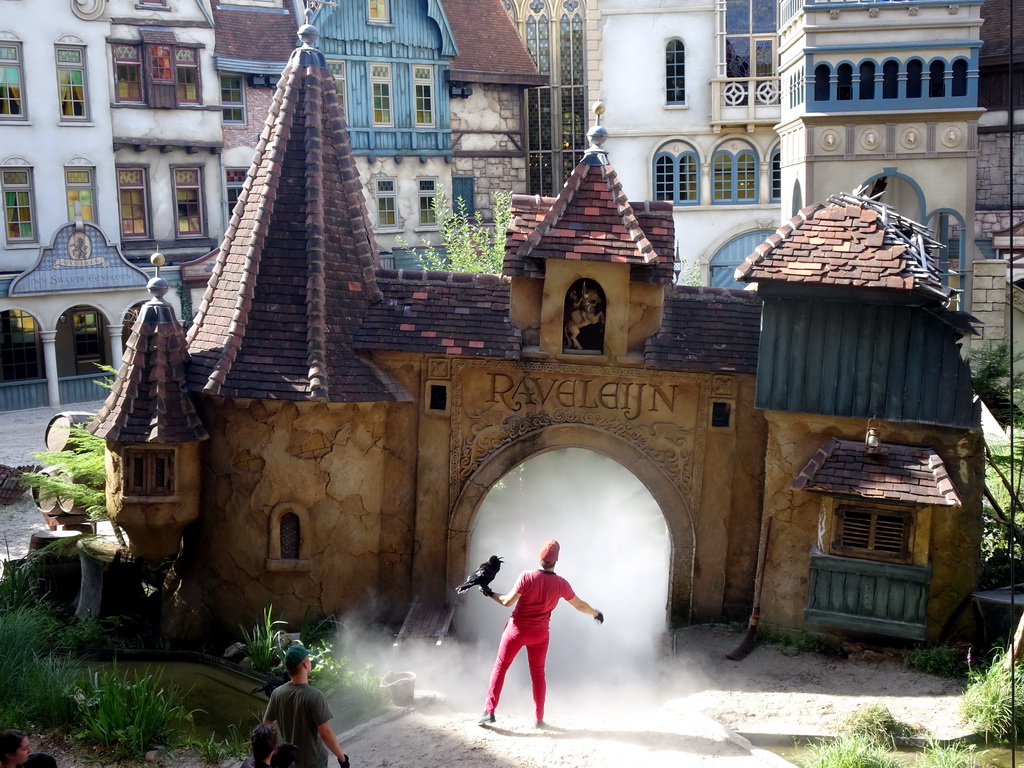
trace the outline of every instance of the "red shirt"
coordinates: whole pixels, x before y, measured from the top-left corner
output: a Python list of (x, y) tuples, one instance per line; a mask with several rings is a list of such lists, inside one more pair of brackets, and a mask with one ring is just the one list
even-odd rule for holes
[(512, 591), (521, 594), (512, 611), (512, 619), (517, 626), (523, 629), (548, 629), (551, 613), (561, 599), (571, 600), (575, 597), (575, 593), (567, 580), (554, 573), (541, 570), (524, 571), (518, 578)]

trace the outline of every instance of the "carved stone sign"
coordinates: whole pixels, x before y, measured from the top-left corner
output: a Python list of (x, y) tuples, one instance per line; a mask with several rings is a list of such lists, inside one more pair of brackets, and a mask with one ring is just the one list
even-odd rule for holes
[(465, 482), (491, 455), (515, 441), (550, 426), (566, 424), (589, 425), (620, 438), (661, 467), (683, 496), (695, 505), (699, 499), (708, 411), (706, 390), (711, 380), (701, 375), (596, 366), (537, 363), (496, 363), (492, 361), (452, 360), (452, 391), (451, 498), (454, 502)]
[(102, 231), (93, 224), (83, 223), (78, 227), (73, 222), (57, 230), (51, 246), (42, 248), (37, 263), (12, 281), (9, 290), (10, 296), (75, 291), (104, 290), (114, 288), (144, 288), (147, 282), (147, 274), (125, 260), (117, 247), (108, 243)]

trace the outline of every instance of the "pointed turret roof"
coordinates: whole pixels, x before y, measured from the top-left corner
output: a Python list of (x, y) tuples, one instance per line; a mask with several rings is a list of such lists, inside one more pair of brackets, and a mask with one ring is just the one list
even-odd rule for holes
[(515, 264), (525, 258), (544, 259), (555, 258), (625, 263), (633, 265), (647, 266), (659, 263), (659, 256), (622, 188), (616, 172), (609, 163), (603, 146), (607, 133), (603, 126), (597, 125), (588, 132), (591, 144), (581, 161), (573, 170), (559, 194), (547, 205), (536, 205), (531, 215), (520, 211), (510, 227), (506, 248), (506, 275), (517, 272)]
[(304, 44), (293, 52), (281, 76), (256, 153), (219, 252), (204, 298), (188, 337), (192, 358), (188, 379), (194, 389), (229, 397), (346, 402), (394, 400), (397, 390), (376, 367), (353, 350), (352, 339), (369, 307), (382, 298), (373, 274), (377, 252), (334, 81), (322, 53), (313, 47), (319, 33), (307, 24), (299, 31)]
[(947, 300), (952, 292), (943, 283), (937, 256), (942, 246), (933, 239), (927, 227), (900, 215), (890, 206), (855, 193), (830, 196), (826, 204), (817, 203), (806, 208), (758, 247), (735, 271), (736, 280), (762, 283), (815, 285), (880, 290), (908, 295), (915, 294), (931, 299)]
[(113, 441), (125, 443), (184, 443), (206, 439), (208, 435), (197, 415), (185, 385), (188, 356), (185, 335), (171, 305), (163, 298), (169, 287), (167, 281), (158, 276), (149, 281), (147, 287), (153, 298), (144, 304), (134, 325), (110, 394), (88, 428), (95, 435)]

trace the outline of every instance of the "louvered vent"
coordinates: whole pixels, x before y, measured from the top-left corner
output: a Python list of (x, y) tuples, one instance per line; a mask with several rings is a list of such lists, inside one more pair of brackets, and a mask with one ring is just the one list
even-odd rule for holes
[(909, 531), (911, 518), (909, 514), (900, 514), (886, 513), (876, 510), (844, 506), (837, 509), (837, 525), (835, 545), (836, 549), (864, 555), (872, 554), (880, 556), (885, 559), (904, 559), (908, 554)]

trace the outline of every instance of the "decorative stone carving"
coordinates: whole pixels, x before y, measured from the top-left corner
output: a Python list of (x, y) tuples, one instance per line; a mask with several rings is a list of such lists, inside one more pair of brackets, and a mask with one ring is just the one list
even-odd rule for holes
[(73, 13), (80, 18), (84, 20), (95, 20), (101, 16), (105, 7), (105, 0), (72, 0), (71, 5)]
[[(588, 285), (587, 280), (575, 282), (567, 296), (564, 323), (564, 345), (566, 349), (599, 351), (603, 351), (603, 329), (605, 317), (604, 308), (604, 300), (598, 287), (592, 283)], [(579, 341), (580, 331), (590, 326), (595, 326), (599, 333), (591, 334), (584, 344)]]
[(868, 14), (870, 18), (877, 18), (878, 14), (878, 8), (876, 7), (872, 7), (868, 9)]
[(952, 149), (958, 147), (963, 141), (964, 135), (962, 130), (958, 126), (950, 125), (941, 129), (940, 136), (940, 140), (945, 147)]
[(948, 6), (948, 11), (949, 15), (957, 15), (959, 11), (959, 5), (953, 4)]
[(840, 135), (838, 131), (834, 129), (824, 129), (819, 136), (819, 144), (821, 148), (827, 151), (834, 151), (840, 146)]
[[(662, 468), (679, 491), (695, 506), (699, 501), (709, 408), (707, 391), (712, 377), (639, 369), (626, 374), (619, 368), (600, 366), (570, 366), (541, 363), (496, 365), (490, 360), (453, 360), (453, 384), (450, 468), (450, 498), (453, 504), (469, 477), (500, 449), (552, 426), (570, 424), (593, 427), (625, 441)], [(717, 386), (728, 389), (724, 376)]]
[(900, 134), (900, 142), (903, 147), (907, 149), (914, 149), (921, 145), (922, 138), (922, 132), (916, 127), (908, 127)]
[(860, 135), (860, 144), (865, 150), (872, 151), (876, 150), (881, 145), (881, 132), (874, 128), (866, 128)]
[(449, 380), (451, 372), (450, 360), (433, 358), (428, 361), (428, 374), (429, 378), (434, 379)]

